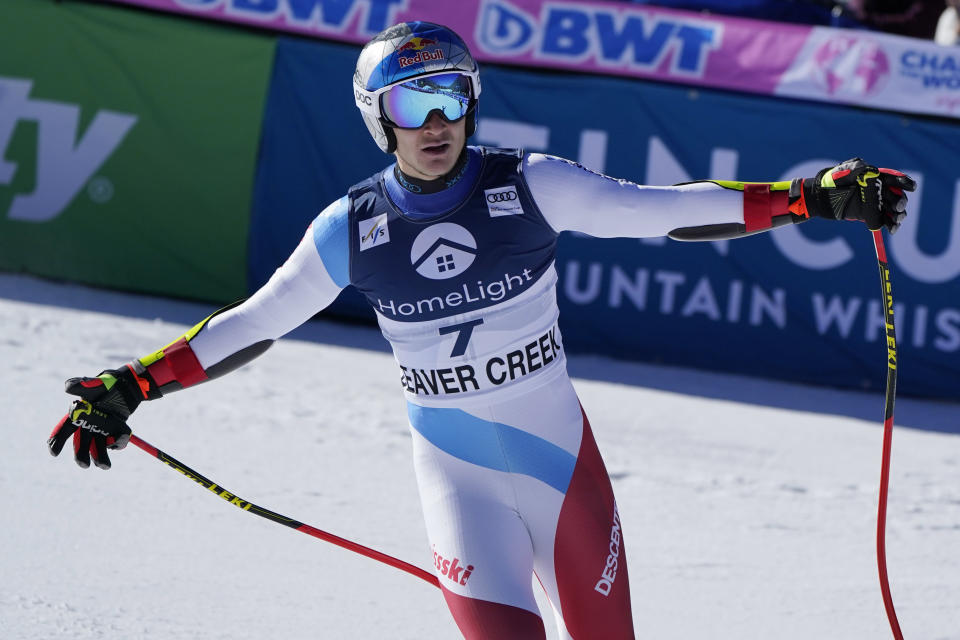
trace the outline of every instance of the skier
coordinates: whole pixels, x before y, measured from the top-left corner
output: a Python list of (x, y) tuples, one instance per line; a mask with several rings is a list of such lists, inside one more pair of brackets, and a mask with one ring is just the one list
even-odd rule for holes
[(916, 188), (909, 176), (853, 159), (806, 179), (769, 183), (702, 181), (656, 188), (607, 177), (560, 158), (517, 150), (466, 146), (477, 124), (478, 68), (462, 39), (446, 26), (412, 21), (384, 30), (362, 49), (354, 77), (354, 99), (375, 142), (396, 162), (360, 183), (318, 215), (286, 263), (250, 298), (217, 311), (168, 346), (117, 369), (66, 381), (66, 392), (79, 396), (47, 441), (55, 456), (72, 435), (77, 464), (109, 469), (108, 448), (122, 449), (131, 434), (126, 421), (139, 404), (233, 371), (265, 351), (271, 343), (330, 304), (350, 284), (365, 295), (393, 349), (407, 403), (418, 485), (436, 572), (449, 609), (465, 638), (529, 639), (546, 637), (530, 581), (534, 572), (548, 595), (562, 638), (634, 638), (624, 538), (611, 485), (586, 416), (567, 375), (556, 300), (555, 246), (560, 231), (575, 231), (599, 237), (670, 237), (683, 240), (734, 238), (817, 217), (864, 221), (870, 229), (896, 230), (905, 215), (906, 192)]

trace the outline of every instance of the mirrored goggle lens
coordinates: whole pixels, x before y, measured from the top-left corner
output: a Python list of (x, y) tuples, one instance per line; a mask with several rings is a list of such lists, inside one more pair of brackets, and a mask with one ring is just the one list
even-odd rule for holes
[(393, 87), (381, 96), (381, 105), (382, 111), (388, 121), (401, 128), (418, 128), (423, 125), (432, 111), (439, 110), (446, 119), (452, 122), (461, 119), (467, 112), (471, 98), (470, 81), (468, 77), (457, 73), (452, 73), (414, 79)]

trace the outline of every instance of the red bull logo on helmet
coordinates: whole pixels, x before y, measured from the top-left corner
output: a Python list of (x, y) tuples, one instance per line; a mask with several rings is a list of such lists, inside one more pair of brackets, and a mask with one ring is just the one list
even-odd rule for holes
[[(411, 65), (421, 63), (444, 59), (444, 52), (440, 49), (435, 49), (431, 50), (423, 50), (417, 51), (415, 55), (411, 56), (398, 55), (398, 61), (401, 68), (405, 68)], [(402, 53), (402, 50), (397, 52)]]
[(438, 43), (435, 39), (420, 37), (412, 37), (409, 41), (398, 47), (397, 52), (412, 51), (419, 51), (428, 46), (435, 45)]

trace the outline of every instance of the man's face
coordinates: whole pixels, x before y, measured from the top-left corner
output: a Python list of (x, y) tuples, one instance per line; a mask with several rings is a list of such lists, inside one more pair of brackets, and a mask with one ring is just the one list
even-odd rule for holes
[(400, 170), (408, 176), (424, 180), (431, 180), (447, 174), (454, 166), (465, 144), (466, 116), (451, 124), (434, 111), (420, 129), (393, 129), (397, 142), (395, 154)]

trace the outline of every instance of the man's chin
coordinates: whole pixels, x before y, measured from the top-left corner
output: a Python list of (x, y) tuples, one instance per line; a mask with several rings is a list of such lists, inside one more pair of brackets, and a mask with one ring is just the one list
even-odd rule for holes
[(449, 152), (441, 156), (433, 155), (421, 155), (421, 162), (420, 171), (431, 179), (439, 178), (447, 174), (453, 167), (456, 164), (457, 156)]

